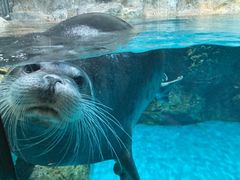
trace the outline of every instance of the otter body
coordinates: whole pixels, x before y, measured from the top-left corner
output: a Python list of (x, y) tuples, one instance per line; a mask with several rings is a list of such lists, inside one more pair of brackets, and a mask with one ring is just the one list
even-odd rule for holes
[(51, 62), (31, 64), (16, 67), (10, 71), (0, 86), (1, 103), (0, 108), (1, 113), (12, 151), (19, 157), (28, 163), (35, 164), (52, 166), (67, 165), (74, 165), (99, 162), (105, 160), (112, 159), (116, 160), (114, 171), (123, 179), (140, 179), (132, 157), (132, 129), (139, 119), (141, 114), (147, 106), (159, 91), (162, 79), (163, 55), (158, 51), (149, 52), (136, 54), (132, 53), (112, 54), (90, 59), (51, 63)]

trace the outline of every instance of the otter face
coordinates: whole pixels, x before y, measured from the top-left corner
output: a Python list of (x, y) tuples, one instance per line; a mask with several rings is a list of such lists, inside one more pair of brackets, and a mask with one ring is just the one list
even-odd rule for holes
[[(91, 82), (87, 74), (81, 69), (66, 63), (43, 63), (41, 64), (33, 64), (17, 67), (10, 71), (0, 85), (0, 112), (12, 150), (18, 155), (30, 162), (34, 163), (47, 164), (51, 163), (56, 164), (63, 164), (67, 162), (72, 162), (77, 160), (76, 154), (82, 151), (82, 145), (84, 150), (92, 154), (97, 151), (92, 144), (97, 144), (99, 155), (101, 158), (102, 154), (100, 145), (103, 140), (114, 153), (115, 151), (107, 137), (107, 133), (114, 137), (117, 142), (122, 143), (115, 130), (112, 125), (125, 132), (117, 120), (108, 112), (109, 108), (95, 100)], [(63, 156), (48, 156), (48, 153), (56, 154), (59, 151), (63, 152)], [(75, 153), (69, 152), (73, 148)]]
[(65, 63), (44, 63), (40, 64), (32, 64), (14, 68), (7, 76), (1, 86), (3, 106), (11, 107), (12, 110), (11, 115), (18, 119), (20, 121), (27, 121), (34, 124), (37, 123), (44, 125), (50, 126), (60, 122), (72, 122), (81, 119), (82, 115), (82, 101), (87, 98), (92, 98), (93, 94), (90, 80), (83, 70), (67, 64)]

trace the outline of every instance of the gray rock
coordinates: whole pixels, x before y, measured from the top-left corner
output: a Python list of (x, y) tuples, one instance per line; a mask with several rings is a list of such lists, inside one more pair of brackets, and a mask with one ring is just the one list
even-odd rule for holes
[(35, 166), (32, 174), (29, 179), (32, 180), (71, 180), (69, 179), (76, 180), (88, 180), (89, 178), (89, 166), (83, 165), (79, 165), (81, 166), (76, 166), (58, 167), (53, 167)]
[(240, 75), (239, 68), (240, 68), (239, 53), (239, 48), (204, 45), (197, 46), (191, 47), (184, 49), (177, 49), (179, 50), (170, 49), (166, 55), (167, 62), (166, 63), (166, 73), (170, 79), (173, 79), (180, 75), (184, 76), (183, 80), (174, 86), (169, 93), (169, 102), (164, 102), (156, 99), (147, 109), (142, 116), (140, 122), (149, 124), (174, 125), (189, 124), (201, 121), (212, 120), (239, 121), (240, 117), (240, 83), (239, 79)]
[[(44, 15), (50, 18), (41, 18), (44, 19), (57, 21), (71, 17), (77, 14), (92, 12), (103, 12), (107, 13), (124, 18), (129, 18), (127, 19), (142, 17), (168, 17), (200, 15), (219, 14), (233, 14), (240, 13), (240, 1), (232, 0), (117, 0), (113, 1), (109, 0), (74, 0), (70, 1), (64, 0), (57, 0), (49, 1), (45, 0), (41, 1), (37, 0), (15, 0), (14, 2), (13, 13), (15, 13), (14, 19), (17, 17), (17, 12), (34, 13), (38, 12), (40, 17)], [(22, 18), (20, 15), (18, 19)]]

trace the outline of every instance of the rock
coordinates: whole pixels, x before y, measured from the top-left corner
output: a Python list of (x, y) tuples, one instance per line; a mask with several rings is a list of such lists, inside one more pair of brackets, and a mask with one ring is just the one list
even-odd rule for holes
[(52, 17), (55, 19), (60, 20), (64, 20), (68, 18), (68, 11), (65, 9), (62, 9), (58, 10), (52, 12)]
[(238, 1), (218, 0), (196, 0), (198, 1), (190, 0), (179, 0), (177, 4), (177, 14), (181, 16), (190, 15), (203, 15), (222, 14), (232, 14), (239, 13), (240, 11), (240, 2)]
[(145, 111), (141, 117), (140, 122), (140, 123), (149, 124), (154, 125), (152, 124), (165, 125), (182, 125), (191, 124), (199, 122), (203, 120), (201, 115), (204, 108), (205, 104), (204, 98), (193, 92), (187, 92), (184, 87), (183, 85), (177, 85), (170, 91), (169, 96), (169, 101), (167, 102), (163, 102), (160, 100), (155, 99), (149, 106)]
[(39, 14), (40, 17), (44, 17), (45, 20), (58, 21), (71, 17), (77, 14), (92, 12), (102, 12), (111, 14), (120, 17), (129, 19), (143, 17), (166, 17), (187, 16), (198, 15), (221, 14), (233, 14), (240, 13), (240, 1), (238, 0), (233, 1), (221, 0), (114, 0), (116, 1), (108, 0), (74, 0), (76, 1), (58, 0), (49, 1), (45, 0), (41, 1), (37, 0), (15, 0), (13, 8), (13, 14), (15, 14), (14, 18), (16, 17), (17, 13), (22, 12), (33, 14)]
[(94, 12), (98, 12), (107, 13), (112, 15), (121, 17), (123, 6), (122, 7), (121, 3), (116, 2), (112, 2), (110, 3), (101, 3), (95, 4), (97, 3), (92, 3), (84, 4), (80, 6), (78, 6), (77, 13), (80, 14)]
[(212, 120), (235, 121), (239, 121), (240, 115), (240, 84), (239, 80), (240, 74), (238, 70), (240, 68), (239, 53), (237, 48), (205, 45), (198, 45), (200, 46), (195, 46), (184, 49), (172, 50), (168, 50), (169, 52), (166, 56), (167, 61), (165, 66), (166, 68), (166, 73), (170, 79), (173, 79), (180, 75), (184, 76), (183, 80), (174, 86), (169, 93), (169, 102), (165, 102), (155, 99), (153, 103), (149, 106), (142, 116), (140, 122), (150, 124), (173, 125), (189, 124), (201, 121)]
[(83, 165), (79, 165), (81, 166), (76, 166), (58, 167), (53, 167), (35, 166), (32, 174), (29, 179), (32, 180), (71, 180), (69, 179), (76, 180), (88, 180), (89, 178), (89, 166)]
[(42, 22), (46, 21), (47, 17), (46, 19), (46, 15), (41, 12), (27, 11), (16, 11), (18, 12), (14, 12), (11, 14), (11, 18), (16, 22), (16, 21), (20, 22), (18, 21), (23, 22), (36, 21), (40, 22), (38, 21)]
[(144, 4), (144, 15), (149, 18), (158, 17), (167, 17), (176, 16), (176, 5), (177, 1), (169, 0), (147, 0)]

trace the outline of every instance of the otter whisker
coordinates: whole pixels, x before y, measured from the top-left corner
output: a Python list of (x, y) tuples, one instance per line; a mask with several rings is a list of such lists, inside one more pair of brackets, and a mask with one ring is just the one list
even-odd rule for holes
[[(44, 137), (45, 139), (47, 135), (48, 136), (51, 136), (51, 134), (48, 134), (51, 132), (53, 135), (55, 131), (61, 127), (61, 125), (60, 123), (57, 127), (45, 129), (46, 130), (42, 131), (44, 132), (38, 135), (29, 137), (26, 139), (19, 139), (24, 141), (25, 140), (32, 140)], [(26, 119), (28, 121), (29, 121), (27, 117)]]
[(84, 98), (84, 103), (89, 104), (90, 109), (92, 107), (93, 107), (97, 109), (97, 112), (101, 113), (102, 115), (106, 116), (106, 118), (112, 122), (120, 128), (121, 128), (124, 133), (131, 139), (131, 135), (130, 137), (129, 135), (124, 129), (119, 122), (114, 116), (111, 116), (113, 115), (106, 110), (102, 108), (104, 108), (112, 110), (112, 109), (103, 104), (99, 102), (88, 100), (86, 101)]
[(88, 126), (89, 126), (90, 132), (94, 140), (96, 145), (97, 145), (100, 155), (100, 156), (103, 160), (103, 156), (102, 151), (100, 145), (101, 143), (98, 136), (98, 133), (97, 133), (95, 128), (93, 128), (97, 125), (94, 123), (97, 123), (97, 121), (93, 119), (94, 115), (92, 118), (92, 114), (88, 111), (86, 111), (85, 117), (83, 119)]
[[(111, 150), (115, 155), (118, 160), (118, 156), (114, 148), (108, 138), (105, 132), (102, 127), (99, 123), (99, 120), (104, 123), (106, 127), (111, 131), (116, 138), (116, 139), (120, 138), (116, 135), (116, 133), (106, 122), (105, 124), (103, 120), (102, 121), (100, 116), (98, 116), (98, 115), (94, 110), (88, 107), (90, 109), (94, 111), (88, 111), (90, 112), (94, 115), (92, 116), (87, 116), (89, 122), (89, 120), (91, 120), (95, 123), (92, 124), (100, 131), (107, 142)], [(93, 118), (91, 117), (95, 117), (95, 121)], [(92, 118), (89, 118), (90, 117)]]
[[(25, 143), (25, 147), (20, 149), (23, 150), (29, 149), (40, 144), (44, 142), (48, 142), (49, 143), (47, 140), (49, 139), (56, 134), (57, 134), (57, 130), (59, 129), (60, 125), (59, 126), (52, 128), (48, 129), (50, 130), (45, 130), (44, 133), (43, 133), (39, 135), (30, 137), (23, 139), (18, 139), (22, 141), (26, 141)], [(28, 144), (27, 141), (33, 141), (34, 139), (35, 143)]]
[[(72, 123), (71, 129), (73, 129), (75, 135), (76, 141), (76, 142), (74, 146), (72, 161), (73, 162), (75, 163), (77, 159), (77, 155), (79, 154), (80, 148), (81, 136), (82, 136), (81, 132), (82, 134), (80, 127), (81, 126), (79, 122), (75, 122), (77, 123)], [(78, 134), (79, 132), (79, 136)]]
[[(91, 105), (87, 107), (90, 108), (90, 109), (94, 107), (95, 108), (96, 107), (97, 109), (97, 111), (96, 111), (99, 117), (99, 121), (100, 119), (104, 124), (108, 126), (108, 127), (112, 132), (114, 136), (115, 136), (119, 143), (121, 146), (121, 144), (125, 146), (121, 139), (119, 138), (118, 137), (116, 133), (113, 129), (109, 121), (113, 122), (114, 124), (118, 126), (121, 130), (124, 129), (121, 126), (119, 127), (119, 124), (115, 121), (111, 119), (111, 115), (109, 118), (108, 115), (110, 114), (103, 110), (104, 109)], [(129, 136), (126, 132), (127, 131), (122, 131), (124, 132), (125, 132), (127, 136), (129, 137)], [(102, 112), (103, 111), (104, 111), (104, 113)], [(105, 113), (106, 113), (107, 114), (103, 114)], [(96, 109), (92, 109), (94, 110)], [(103, 118), (100, 118), (101, 117)]]
[[(59, 135), (59, 133), (57, 133), (61, 124), (61, 122), (58, 126), (54, 127), (50, 133), (51, 134), (46, 134), (48, 135), (41, 140), (35, 143), (32, 143), (30, 147), (29, 148), (32, 146), (35, 146), (44, 142), (47, 142), (47, 147), (41, 154), (40, 152), (37, 156), (36, 154), (36, 157), (44, 156), (42, 155), (46, 154), (52, 150), (55, 146), (62, 138), (65, 134), (67, 127), (65, 130), (64, 128), (63, 134)], [(54, 138), (52, 140), (48, 140), (52, 137)], [(58, 136), (53, 136), (56, 134)]]
[[(59, 153), (63, 151), (65, 151), (62, 157), (56, 164), (57, 165), (61, 164), (61, 163), (65, 157), (70, 147), (71, 141), (72, 141), (73, 133), (74, 132), (70, 131), (70, 139), (66, 139), (68, 140), (66, 144), (65, 143), (64, 147), (60, 148), (62, 149)], [(59, 137), (59, 141), (63, 138), (67, 131), (68, 129), (69, 131), (69, 126), (70, 128), (69, 124), (67, 124), (65, 129), (64, 130), (63, 134), (60, 136)]]

